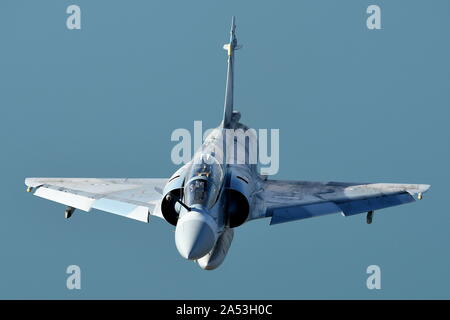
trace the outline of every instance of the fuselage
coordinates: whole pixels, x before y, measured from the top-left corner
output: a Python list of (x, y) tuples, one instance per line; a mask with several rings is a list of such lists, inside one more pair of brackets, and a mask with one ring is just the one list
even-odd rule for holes
[[(259, 186), (261, 178), (257, 171), (257, 164), (249, 161), (251, 151), (257, 139), (253, 132), (238, 122), (234, 122), (232, 128), (218, 127), (211, 132), (197, 151), (191, 161), (174, 174), (179, 175), (181, 170), (184, 174), (183, 193), (182, 200), (187, 207), (179, 206), (179, 214), (175, 232), (175, 240), (177, 249), (183, 258), (199, 261), (200, 266), (206, 269), (212, 269), (218, 266), (224, 259), (233, 238), (233, 229), (234, 225), (245, 222), (233, 223), (230, 219), (230, 213), (234, 214), (242, 220), (247, 220), (254, 210), (258, 208), (258, 199), (254, 195)], [(234, 190), (245, 195), (248, 201), (248, 209), (238, 201), (234, 200)], [(231, 203), (237, 208), (229, 208)], [(244, 187), (236, 186), (238, 184)]]
[(229, 43), (225, 44), (224, 48), (227, 52), (227, 76), (223, 118), (221, 124), (209, 134), (200, 148), (194, 155), (191, 161), (178, 170), (169, 180), (164, 190), (164, 198), (161, 205), (163, 215), (166, 220), (176, 226), (175, 235), (176, 246), (180, 254), (186, 259), (197, 260), (200, 266), (205, 269), (214, 269), (222, 263), (227, 253), (234, 235), (233, 229), (245, 223), (249, 218), (260, 217), (265, 210), (261, 195), (261, 178), (257, 171), (257, 137), (254, 131), (239, 122), (240, 118), (240, 113), (233, 110), (234, 84), (234, 53), (241, 47), (237, 42), (235, 30), (235, 20), (233, 16), (231, 26)]

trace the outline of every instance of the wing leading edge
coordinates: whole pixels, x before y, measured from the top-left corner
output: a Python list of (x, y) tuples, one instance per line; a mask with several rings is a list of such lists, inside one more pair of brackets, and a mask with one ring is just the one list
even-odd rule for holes
[(428, 190), (430, 186), (423, 184), (397, 184), (381, 183), (369, 184), (325, 182), (291, 181), (269, 180), (265, 182), (264, 195), (266, 206), (266, 217), (272, 217), (270, 224), (275, 224), (324, 215), (334, 213), (341, 213), (346, 216), (372, 211), (408, 203), (415, 201), (414, 195), (418, 194), (418, 199), (422, 199), (422, 194)]
[(144, 222), (148, 222), (150, 214), (163, 218), (160, 210), (161, 192), (168, 179), (107, 179), (85, 178), (26, 178), (25, 182), (30, 192), (34, 192), (34, 195), (63, 204), (67, 206), (88, 212), (92, 209), (97, 209), (140, 221)]

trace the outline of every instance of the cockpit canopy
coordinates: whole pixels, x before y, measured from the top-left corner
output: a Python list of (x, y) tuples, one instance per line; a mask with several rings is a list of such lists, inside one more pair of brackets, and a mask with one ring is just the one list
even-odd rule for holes
[(184, 192), (186, 205), (190, 206), (195, 204), (204, 206), (210, 208), (216, 203), (222, 184), (224, 175), (222, 166), (211, 154), (199, 154), (194, 157), (190, 170), (186, 177), (186, 182)]

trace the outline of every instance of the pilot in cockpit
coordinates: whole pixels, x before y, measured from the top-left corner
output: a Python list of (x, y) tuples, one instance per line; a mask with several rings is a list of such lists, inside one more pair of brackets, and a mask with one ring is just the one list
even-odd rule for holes
[(210, 208), (214, 205), (217, 200), (223, 180), (223, 171), (221, 165), (210, 155), (201, 154), (193, 160), (192, 166), (188, 175), (188, 181), (185, 187), (185, 201), (188, 206), (197, 205), (201, 205)]

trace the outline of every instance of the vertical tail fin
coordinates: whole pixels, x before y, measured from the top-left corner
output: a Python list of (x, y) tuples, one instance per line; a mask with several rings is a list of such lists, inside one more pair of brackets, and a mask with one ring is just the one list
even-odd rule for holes
[(228, 52), (228, 61), (227, 78), (226, 87), (224, 108), (223, 123), (223, 128), (229, 128), (231, 124), (232, 120), (233, 108), (233, 98), (234, 76), (234, 51), (240, 49), (241, 47), (237, 42), (235, 31), (236, 27), (235, 22), (235, 18), (233, 15), (232, 20), (230, 34), (230, 42), (222, 47)]

